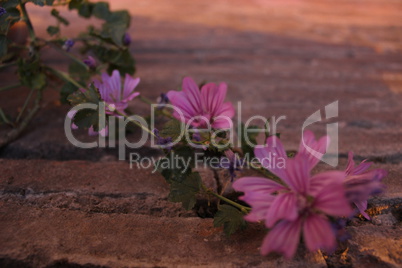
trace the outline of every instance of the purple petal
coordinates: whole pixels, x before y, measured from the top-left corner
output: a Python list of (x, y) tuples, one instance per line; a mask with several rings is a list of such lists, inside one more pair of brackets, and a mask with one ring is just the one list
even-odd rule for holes
[(364, 217), (368, 220), (372, 219), (370, 217), (365, 211), (367, 208), (367, 204), (368, 204), (367, 200), (363, 200), (363, 201), (354, 202), (354, 203), (358, 209), (359, 211), (362, 215)]
[(88, 130), (88, 135), (90, 136), (94, 136), (98, 135), (98, 132), (95, 131), (92, 125)]
[(309, 189), (308, 191), (310, 196), (316, 196), (323, 188), (328, 187), (328, 185), (335, 182), (339, 184), (343, 183), (345, 178), (345, 174), (343, 172), (337, 171), (330, 171), (328, 172), (323, 172), (315, 175), (310, 179), (309, 184)]
[(130, 101), (136, 97), (140, 95), (140, 93), (138, 92), (133, 92), (133, 93), (123, 100), (123, 102), (127, 102)]
[(336, 246), (336, 242), (335, 235), (329, 221), (325, 216), (316, 214), (310, 214), (306, 219), (304, 223), (303, 230), (303, 234), (306, 246), (310, 251), (314, 251), (319, 249), (323, 249), (329, 252), (333, 251)]
[(376, 169), (362, 174), (356, 175), (347, 176), (344, 182), (344, 186), (346, 190), (346, 195), (348, 199), (352, 202), (356, 202), (368, 199), (370, 195), (377, 194), (382, 191), (384, 186), (381, 182), (382, 178), (388, 173), (384, 170), (380, 169)]
[(266, 215), (265, 224), (267, 228), (272, 228), (277, 221), (282, 220), (287, 220), (291, 221), (295, 220), (298, 216), (297, 195), (291, 192), (287, 193), (278, 194), (277, 196), (273, 201)]
[(357, 175), (361, 174), (369, 169), (372, 164), (372, 162), (365, 162), (368, 160), (363, 160), (360, 164), (355, 167), (353, 171), (353, 175)]
[(182, 92), (185, 94), (186, 100), (188, 103), (196, 113), (196, 114), (201, 115), (202, 113), (202, 107), (201, 94), (199, 89), (197, 85), (191, 77), (186, 77), (183, 79), (182, 88)]
[(347, 166), (345, 172), (347, 175), (351, 175), (354, 169), (354, 165), (355, 165), (353, 158), (353, 153), (351, 150), (348, 154), (348, 161)]
[(288, 259), (294, 256), (295, 253), (300, 240), (301, 220), (297, 218), (297, 220), (290, 222), (286, 221), (282, 221), (277, 224), (268, 234), (264, 239), (261, 249), (261, 254), (265, 255), (271, 252), (276, 252), (281, 253)]
[(338, 171), (331, 171), (327, 172), (324, 172), (314, 176), (314, 180), (319, 181), (321, 179), (324, 181), (320, 189), (315, 189), (315, 197), (313, 205), (314, 208), (332, 216), (350, 216), (353, 211), (350, 206), (348, 201), (346, 198), (344, 187), (342, 183), (342, 179), (344, 175), (344, 172)]
[(320, 160), (327, 150), (330, 141), (328, 136), (321, 137), (319, 141), (316, 141), (314, 134), (312, 131), (306, 130), (303, 134), (299, 147), (298, 155), (305, 155), (305, 158), (306, 156), (308, 160), (309, 170), (313, 169)]
[(97, 88), (100, 94), (102, 100), (104, 100), (106, 102), (111, 102), (112, 100), (108, 94), (107, 90), (106, 89), (106, 85), (100, 81), (98, 80), (94, 80), (93, 83), (95, 87), (96, 88)]
[(349, 152), (348, 157), (348, 163), (345, 172), (348, 175), (357, 175), (361, 174), (369, 169), (372, 164), (372, 162), (366, 162), (366, 160), (362, 161), (359, 165), (355, 167), (355, 164), (353, 158), (353, 152)]
[(77, 110), (72, 109), (67, 113), (67, 117), (71, 119), (73, 119), (75, 115), (77, 112)]
[[(267, 138), (265, 147), (261, 148), (255, 148), (254, 153), (257, 158), (260, 162), (262, 166), (270, 171), (277, 176), (281, 178), (285, 182), (288, 180), (287, 175), (285, 168), (286, 168), (287, 156), (285, 151), (281, 142), (277, 136), (272, 136)], [(284, 166), (282, 167), (276, 164), (275, 165), (272, 163), (277, 163), (282, 159)]]
[[(136, 87), (139, 83), (140, 82), (140, 78), (132, 78), (130, 75), (126, 74), (125, 77), (123, 92), (123, 99), (128, 101), (135, 97), (133, 97), (130, 99)], [(138, 92), (137, 96), (139, 94)]]
[[(113, 103), (107, 103), (107, 106), (110, 106), (116, 110), (121, 113), (124, 113), (124, 111), (128, 106), (128, 104), (124, 102), (115, 102)], [(113, 110), (110, 110), (111, 114), (115, 114)], [(110, 109), (106, 108), (107, 111)]]
[(217, 129), (229, 129), (233, 128), (233, 124), (232, 120), (228, 117), (222, 116), (220, 116), (216, 119), (215, 119), (211, 125), (212, 128)]
[(309, 184), (310, 174), (308, 159), (303, 155), (297, 155), (293, 158), (287, 160), (287, 165), (285, 170), (287, 179), (286, 182), (289, 187), (295, 191), (303, 194), (307, 193)]
[(218, 115), (223, 115), (228, 117), (231, 118), (235, 115), (235, 110), (231, 102), (226, 102), (221, 105), (219, 110), (218, 113), (217, 111)]
[(254, 192), (264, 192), (268, 194), (270, 194), (276, 191), (287, 189), (284, 186), (269, 179), (257, 177), (242, 177), (234, 182), (232, 186), (236, 191), (241, 192), (247, 193)]
[(220, 110), (224, 100), (226, 96), (227, 89), (227, 85), (225, 83), (221, 83), (218, 87), (216, 84), (212, 83), (208, 83), (201, 88), (201, 97), (204, 110), (209, 112), (214, 117), (219, 115), (218, 112)]
[(228, 129), (234, 126), (231, 118), (233, 118), (235, 111), (232, 104), (230, 102), (226, 102), (221, 105), (217, 113), (213, 119), (214, 119), (213, 123), (211, 125), (213, 128), (218, 129)]
[[(77, 111), (73, 109), (72, 109), (67, 113), (67, 117), (68, 117), (73, 120), (75, 115), (76, 115)], [(72, 123), (71, 126), (72, 129), (74, 130), (78, 129), (78, 126), (76, 124)]]
[(237, 191), (246, 193), (245, 195), (240, 197), (240, 199), (247, 203), (252, 207), (252, 211), (244, 218), (249, 221), (258, 221), (264, 219), (267, 212), (272, 202), (275, 198), (271, 193), (287, 188), (271, 180), (265, 178), (253, 177), (244, 177), (237, 180), (233, 184), (233, 188)]
[(88, 56), (87, 58), (82, 61), (90, 68), (94, 68), (92, 69), (96, 68), (96, 61), (92, 56)]
[(121, 87), (120, 74), (118, 70), (114, 70), (111, 76), (109, 77), (107, 73), (102, 73), (101, 77), (104, 88), (103, 89), (103, 99), (106, 101), (112, 101), (116, 102), (121, 100), (121, 94), (122, 90)]
[[(173, 106), (174, 106), (182, 112), (184, 117), (187, 120), (184, 120), (185, 121), (189, 120), (196, 115), (196, 111), (193, 108), (188, 102), (184, 93), (183, 92), (173, 91), (168, 91), (167, 95)], [(183, 121), (183, 118), (182, 120), (181, 115), (178, 111), (174, 110), (173, 115), (179, 120)]]
[(275, 196), (261, 192), (254, 192), (240, 197), (239, 199), (242, 200), (251, 206), (252, 208), (251, 212), (244, 217), (247, 221), (253, 222), (257, 222), (265, 219), (272, 202), (275, 198)]
[(118, 70), (114, 70), (112, 73), (112, 75), (110, 78), (107, 82), (108, 82), (110, 86), (109, 90), (110, 90), (109, 94), (113, 95), (116, 101), (120, 101), (122, 99), (122, 95), (121, 80), (120, 74)]

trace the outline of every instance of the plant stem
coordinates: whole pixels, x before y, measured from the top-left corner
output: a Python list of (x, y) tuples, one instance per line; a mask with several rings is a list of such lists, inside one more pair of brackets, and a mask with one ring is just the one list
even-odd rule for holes
[(253, 163), (247, 162), (246, 163), (247, 165), (253, 169), (257, 171), (268, 178), (274, 181), (283, 185), (284, 184), (282, 180), (278, 177), (273, 174), (264, 168), (265, 167), (259, 166), (257, 167), (252, 164)]
[[(0, 70), (8, 67), (16, 66), (18, 63), (15, 61), (13, 62), (0, 65)], [(24, 47), (25, 49), (25, 46)]]
[(81, 60), (77, 58), (73, 55), (70, 53), (69, 53), (58, 46), (48, 41), (44, 40), (42, 40), (46, 42), (45, 43), (49, 45), (65, 56), (69, 58), (80, 65), (86, 69), (86, 71), (89, 71), (89, 67)]
[(87, 87), (80, 84), (77, 82), (66, 73), (47, 66), (46, 68), (51, 72), (57, 76), (61, 79), (67, 82), (69, 82), (76, 86), (76, 87), (81, 88), (85, 88)]
[(246, 214), (251, 211), (251, 208), (249, 207), (244, 206), (237, 203), (223, 196), (216, 193), (209, 189), (203, 184), (201, 185), (205, 192), (214, 196), (231, 205), (235, 207), (240, 209), (242, 212)]
[(13, 84), (0, 88), (0, 92), (3, 91), (9, 90), (20, 86), (22, 85), (18, 82), (18, 83)]
[(18, 123), (28, 104), (30, 99), (31, 98), (33, 93), (35, 89), (32, 88), (25, 101), (22, 108), (21, 109), (21, 110), (17, 117), (15, 122)]
[(35, 102), (35, 104), (33, 108), (28, 114), (17, 128), (13, 129), (9, 132), (6, 134), (4, 138), (0, 138), (0, 148), (2, 148), (19, 137), (20, 135), (25, 129), (28, 125), (31, 120), (38, 111), (39, 111), (42, 98), (42, 93), (39, 89), (37, 95)]
[(133, 120), (125, 114), (122, 113), (116, 110), (114, 112), (127, 119), (129, 119), (129, 121), (133, 123), (149, 133), (150, 134), (152, 135), (150, 136), (156, 137), (156, 135), (152, 132), (154, 131), (152, 131), (138, 122), (134, 120)]
[(155, 104), (154, 102), (153, 102), (148, 98), (141, 95), (139, 97), (141, 101), (144, 101), (142, 102), (146, 103), (150, 105)]
[(0, 107), (0, 118), (3, 119), (4, 123), (8, 124), (12, 126), (14, 125), (9, 121), (7, 117), (4, 113), (2, 109)]
[[(148, 98), (141, 95), (140, 94), (139, 98), (141, 101), (150, 105), (156, 104), (153, 101)], [(166, 116), (171, 119), (175, 119), (174, 118), (170, 113), (163, 109), (162, 110), (158, 110), (156, 111), (160, 113), (165, 116)]]
[(26, 22), (29, 32), (31, 40), (31, 42), (35, 41), (36, 37), (33, 26), (27, 12), (26, 7), (25, 8), (26, 3), (24, 3), (20, 0), (19, 2), (20, 2), (21, 11), (23, 16), (23, 20)]

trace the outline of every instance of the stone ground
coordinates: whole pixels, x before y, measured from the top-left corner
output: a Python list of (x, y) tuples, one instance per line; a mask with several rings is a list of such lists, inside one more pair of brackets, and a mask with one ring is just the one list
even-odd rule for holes
[[(350, 222), (348, 230), (353, 237), (347, 242), (342, 243), (333, 255), (322, 253), (310, 254), (300, 248), (296, 258), (290, 261), (276, 255), (260, 256), (258, 250), (265, 231), (262, 225), (250, 225), (248, 229), (229, 238), (213, 225), (205, 202), (200, 201), (192, 212), (185, 211), (177, 204), (167, 202), (168, 186), (161, 176), (142, 169), (131, 168), (127, 162), (118, 161), (116, 149), (79, 149), (70, 144), (64, 136), (63, 121), (68, 107), (58, 103), (57, 90), (49, 91), (42, 110), (21, 138), (0, 151), (0, 267), (185, 267), (192, 266), (227, 267), (402, 267), (402, 176), (402, 53), (401, 40), (402, 36), (401, 1), (341, 1), (334, 6), (318, 1), (241, 1), (190, 1), (130, 1), (119, 0), (112, 3), (113, 8), (128, 8), (134, 16), (130, 32), (134, 39), (131, 47), (137, 61), (138, 75), (142, 79), (138, 89), (145, 96), (154, 99), (162, 92), (178, 87), (183, 76), (190, 75), (198, 81), (225, 81), (229, 84), (228, 99), (233, 102), (242, 101), (242, 121), (256, 114), (267, 116), (287, 116), (278, 128), (288, 149), (297, 149), (303, 121), (311, 114), (334, 101), (339, 100), (339, 131), (340, 169), (344, 169), (348, 150), (354, 151), (359, 160), (367, 158), (374, 162), (374, 167), (388, 169), (389, 175), (383, 180), (387, 188), (383, 194), (370, 200), (369, 211), (373, 218), (371, 222), (357, 218)], [(11, 114), (23, 103), (28, 90), (22, 88), (9, 92), (2, 92), (0, 106)], [(36, 8), (30, 8), (39, 32), (44, 34), (46, 13)], [(66, 68), (68, 61), (50, 50), (45, 60)], [(130, 110), (146, 115), (147, 107), (134, 100)], [(145, 147), (135, 151), (144, 156), (158, 156), (159, 151)], [(1, 84), (15, 80), (11, 69), (0, 75)], [(68, 33), (76, 32), (88, 22), (75, 19)], [(326, 121), (310, 128), (324, 134)], [(78, 139), (89, 140), (85, 132), (76, 132)], [(202, 175), (207, 181), (212, 175), (206, 172)]]

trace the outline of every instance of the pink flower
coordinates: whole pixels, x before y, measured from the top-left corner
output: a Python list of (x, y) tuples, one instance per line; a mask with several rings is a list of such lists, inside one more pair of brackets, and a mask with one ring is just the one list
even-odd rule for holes
[(98, 89), (102, 99), (106, 104), (106, 112), (109, 114), (114, 114), (114, 109), (123, 114), (128, 105), (128, 102), (140, 94), (140, 93), (134, 91), (136, 86), (139, 84), (140, 80), (139, 78), (133, 78), (127, 74), (126, 74), (123, 88), (121, 82), (120, 74), (118, 70), (114, 70), (111, 76), (109, 76), (105, 73), (101, 75), (102, 81), (94, 80), (94, 86)]
[[(140, 94), (140, 93), (134, 91), (140, 80), (139, 78), (133, 78), (126, 74), (124, 84), (122, 88), (120, 74), (118, 70), (114, 70), (111, 76), (109, 76), (105, 73), (102, 74), (102, 81), (96, 80), (93, 81), (94, 85), (98, 90), (102, 100), (105, 102), (105, 106), (106, 114), (120, 116), (116, 111), (124, 114), (124, 110), (128, 107), (128, 102)], [(98, 132), (94, 130), (92, 125), (88, 130), (88, 134), (92, 136), (100, 134), (102, 136), (108, 136), (108, 126), (102, 129)], [(70, 118), (73, 119), (77, 111), (73, 109), (66, 115)], [(78, 127), (72, 122), (72, 129), (77, 129)], [(78, 89), (82, 92), (85, 92), (85, 89)]]
[[(276, 136), (272, 136), (267, 139), (267, 146), (263, 148), (256, 148), (254, 152), (262, 165), (276, 175), (281, 178), (283, 185), (265, 178), (253, 177), (244, 177), (234, 182), (233, 189), (246, 193), (240, 198), (250, 205), (252, 209), (245, 219), (252, 222), (264, 221), (267, 228), (271, 229), (263, 242), (260, 253), (264, 255), (274, 251), (281, 253), (287, 258), (291, 258), (295, 254), (302, 232), (307, 249), (312, 250), (323, 249), (331, 251), (336, 247), (336, 238), (327, 215), (336, 217), (349, 216), (352, 211), (346, 198), (343, 183), (345, 173), (341, 171), (330, 171), (311, 176), (310, 171), (318, 163), (319, 159), (314, 158), (301, 142), (299, 153), (293, 158), (288, 158), (280, 141)], [(323, 154), (328, 146), (329, 140), (326, 136), (316, 141), (312, 132), (307, 131), (304, 133), (305, 145)], [(283, 163), (280, 166), (271, 163)]]
[(175, 110), (173, 114), (176, 118), (195, 127), (200, 128), (206, 127), (207, 123), (211, 123), (212, 128), (219, 129), (224, 129), (232, 127), (232, 121), (231, 119), (235, 113), (233, 106), (230, 102), (224, 102), (225, 96), (226, 98), (227, 87), (226, 83), (221, 83), (218, 85), (211, 83), (205, 84), (200, 90), (192, 78), (188, 77), (183, 79), (182, 90), (181, 92), (173, 91), (169, 91), (167, 95), (170, 101), (175, 107), (181, 111), (181, 113)]
[(350, 202), (355, 204), (359, 211), (366, 219), (370, 220), (369, 215), (365, 211), (367, 208), (367, 200), (369, 197), (371, 195), (379, 193), (383, 189), (383, 185), (381, 182), (382, 178), (386, 176), (387, 172), (382, 169), (378, 169), (367, 171), (373, 163), (369, 162), (363, 161), (358, 165), (356, 167), (353, 158), (353, 152), (349, 152), (348, 157), (348, 162), (347, 167), (345, 171), (346, 177), (344, 181), (344, 186), (346, 190), (346, 195)]

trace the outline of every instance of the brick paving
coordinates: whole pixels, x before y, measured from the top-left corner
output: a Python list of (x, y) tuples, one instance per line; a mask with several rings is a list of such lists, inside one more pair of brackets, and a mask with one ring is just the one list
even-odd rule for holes
[[(297, 149), (303, 121), (315, 111), (339, 99), (340, 168), (345, 167), (347, 151), (353, 150), (359, 160), (367, 158), (374, 162), (375, 168), (386, 168), (390, 173), (384, 180), (388, 190), (369, 201), (369, 211), (374, 217), (372, 222), (355, 219), (348, 229), (353, 237), (349, 242), (341, 244), (335, 255), (307, 254), (301, 248), (293, 261), (287, 261), (276, 255), (259, 257), (258, 248), (265, 232), (261, 225), (250, 225), (246, 231), (228, 238), (217, 228), (213, 228), (212, 219), (198, 217), (203, 214), (200, 207), (189, 212), (167, 201), (168, 186), (162, 177), (147, 170), (130, 169), (127, 162), (117, 160), (116, 149), (79, 149), (70, 144), (64, 136), (63, 119), (69, 107), (59, 104), (56, 91), (49, 91), (42, 110), (21, 138), (0, 151), (0, 267), (151, 267), (155, 266), (262, 267), (362, 267), (397, 267), (402, 265), (402, 209), (402, 126), (400, 122), (402, 111), (402, 83), (401, 23), (396, 17), (401, 1), (370, 1), (360, 11), (361, 1), (341, 1), (334, 11), (326, 4), (315, 5), (318, 1), (301, 1), (289, 9), (260, 1), (215, 1), (213, 6), (200, 1), (188, 2), (177, 0), (171, 2), (141, 1), (138, 7), (130, 1), (118, 1), (111, 3), (114, 8), (128, 7), (134, 15), (130, 32), (133, 38), (132, 51), (136, 57), (140, 84), (137, 90), (153, 100), (162, 92), (177, 88), (183, 76), (190, 75), (198, 81), (225, 81), (229, 85), (228, 100), (242, 102), (243, 121), (253, 115), (286, 115), (287, 119), (278, 125), (288, 149)], [(26, 90), (22, 88), (12, 92), (2, 92), (0, 106), (11, 111), (22, 104)], [(46, 58), (50, 62), (66, 68), (68, 61), (50, 51)], [(148, 107), (135, 101), (129, 109), (145, 115)], [(135, 151), (145, 156), (158, 156), (158, 150), (145, 147)], [(40, 19), (44, 17), (43, 11), (31, 8), (34, 19), (41, 25)], [(12, 81), (12, 70), (0, 74), (0, 81)], [(311, 128), (320, 133), (324, 132), (325, 124), (317, 124)], [(79, 139), (90, 140), (84, 132), (77, 132)], [(78, 31), (79, 19), (69, 31)], [(374, 14), (370, 20), (364, 14)], [(203, 178), (208, 181), (208, 172)]]

